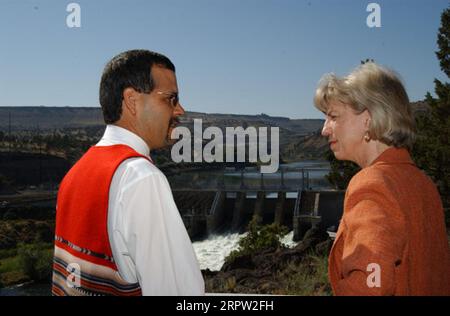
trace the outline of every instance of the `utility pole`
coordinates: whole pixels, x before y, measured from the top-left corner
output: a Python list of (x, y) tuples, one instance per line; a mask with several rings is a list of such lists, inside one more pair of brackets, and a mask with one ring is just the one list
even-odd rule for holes
[(9, 145), (9, 153), (11, 153), (11, 111), (9, 111), (9, 122), (8, 127), (9, 143), (8, 141)]
[(38, 137), (39, 155), (39, 185), (43, 184), (42, 183), (42, 166), (41, 143), (40, 131), (39, 122), (37, 126)]

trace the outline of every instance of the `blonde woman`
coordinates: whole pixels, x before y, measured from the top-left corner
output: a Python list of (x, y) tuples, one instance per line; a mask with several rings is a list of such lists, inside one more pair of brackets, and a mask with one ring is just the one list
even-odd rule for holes
[(406, 91), (395, 73), (374, 63), (365, 63), (345, 77), (340, 78), (332, 74), (323, 77), (316, 91), (314, 102), (316, 107), (327, 115), (321, 134), (327, 138), (336, 159), (353, 161), (362, 168), (350, 181), (345, 198), (343, 215), (329, 259), (329, 277), (334, 295), (450, 295), (450, 257), (442, 204), (438, 191), (433, 183), (411, 160), (410, 153), (415, 137), (414, 121)]

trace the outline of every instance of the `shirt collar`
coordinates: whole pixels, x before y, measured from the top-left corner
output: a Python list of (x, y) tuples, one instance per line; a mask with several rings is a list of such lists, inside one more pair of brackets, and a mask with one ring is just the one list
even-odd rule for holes
[(371, 165), (380, 164), (414, 164), (407, 149), (403, 148), (399, 148), (391, 147), (387, 149), (382, 153), (373, 161)]
[(127, 145), (133, 149), (140, 154), (147, 156), (150, 154), (150, 149), (143, 139), (134, 133), (124, 128), (114, 125), (108, 124), (102, 138), (95, 146), (107, 146), (119, 144), (123, 144)]

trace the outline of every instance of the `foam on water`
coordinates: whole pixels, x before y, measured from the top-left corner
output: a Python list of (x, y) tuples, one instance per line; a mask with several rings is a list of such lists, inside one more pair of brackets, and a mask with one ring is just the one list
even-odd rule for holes
[[(248, 233), (239, 234), (234, 232), (233, 234), (219, 235), (211, 235), (206, 240), (194, 242), (193, 246), (200, 265), (200, 270), (208, 269), (212, 271), (220, 271), (226, 257), (230, 254), (232, 250), (236, 250), (238, 247), (239, 240)], [(293, 235), (293, 231), (292, 231), (279, 240), (290, 249), (294, 247), (298, 244), (292, 241)]]
[(226, 257), (230, 254), (231, 251), (237, 249), (239, 240), (246, 235), (246, 233), (242, 234), (234, 233), (233, 234), (221, 235), (213, 235), (209, 236), (206, 240), (194, 242), (193, 246), (200, 264), (200, 269), (209, 269), (212, 271), (218, 271), (222, 266)]
[(293, 231), (290, 232), (280, 239), (280, 242), (286, 246), (286, 247), (290, 248), (294, 248), (298, 243), (293, 241)]

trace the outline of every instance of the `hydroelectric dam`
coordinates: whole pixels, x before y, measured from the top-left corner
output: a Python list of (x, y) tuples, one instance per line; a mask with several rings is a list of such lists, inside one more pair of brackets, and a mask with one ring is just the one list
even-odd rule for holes
[(308, 229), (319, 224), (324, 230), (336, 231), (342, 214), (343, 207), (344, 191), (323, 189), (325, 179), (319, 179), (309, 175), (323, 170), (302, 168), (300, 169), (285, 169), (276, 174), (257, 174), (253, 171), (242, 170), (238, 171), (224, 171), (215, 177), (213, 181), (204, 181), (201, 177), (184, 181), (180, 181), (176, 184), (171, 183), (174, 198), (189, 234), (192, 239), (201, 239), (210, 234), (232, 232), (244, 232), (253, 216), (259, 216), (264, 224), (278, 223), (287, 227), (293, 231), (293, 241), (301, 240)]

